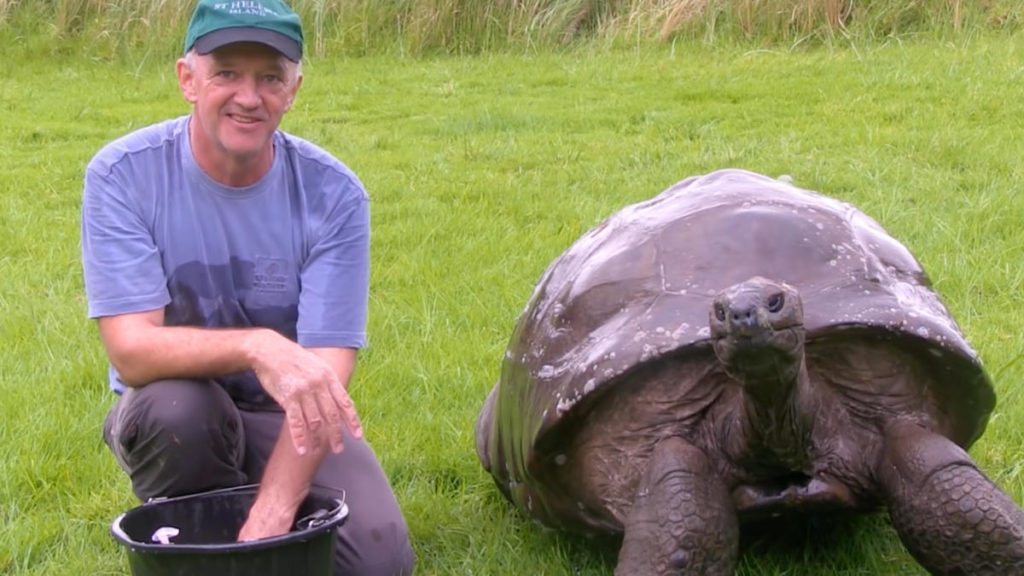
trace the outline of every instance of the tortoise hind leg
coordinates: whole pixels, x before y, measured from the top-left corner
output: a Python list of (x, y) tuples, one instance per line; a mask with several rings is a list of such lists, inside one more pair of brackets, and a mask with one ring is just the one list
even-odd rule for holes
[(915, 558), (933, 575), (1005, 576), (1024, 574), (1024, 512), (992, 482), (980, 472), (965, 452), (950, 440), (911, 423), (892, 424), (887, 430), (878, 475), (887, 498), (890, 516), (901, 540)]
[(656, 446), (637, 491), (637, 495), (626, 521), (624, 538), (615, 572), (615, 576), (732, 576), (737, 558), (739, 535), (738, 520), (728, 490), (715, 474), (704, 453), (678, 437), (664, 439)]

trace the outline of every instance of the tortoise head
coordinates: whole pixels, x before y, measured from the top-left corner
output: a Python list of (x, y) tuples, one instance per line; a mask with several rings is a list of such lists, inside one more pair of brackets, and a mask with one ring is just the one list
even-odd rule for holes
[(804, 335), (802, 300), (798, 292), (793, 286), (759, 277), (755, 277), (721, 291), (714, 299), (710, 311), (710, 329), (715, 353), (729, 374), (741, 382), (748, 391), (755, 393), (765, 387), (773, 387), (763, 391), (771, 393), (775, 383), (793, 382), (798, 375), (803, 361)]

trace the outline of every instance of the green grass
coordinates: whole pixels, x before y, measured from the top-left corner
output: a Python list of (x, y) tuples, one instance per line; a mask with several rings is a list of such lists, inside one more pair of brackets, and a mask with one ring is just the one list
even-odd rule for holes
[[(563, 53), (415, 59), (380, 56), (310, 60), (305, 66), (306, 82), (284, 128), (324, 145), (356, 170), (371, 191), (374, 227), (370, 346), (362, 355), (352, 390), (367, 433), (390, 476), (408, 518), (422, 574), (610, 575), (615, 551), (609, 544), (544, 531), (509, 509), (475, 458), (472, 424), (497, 371), (512, 326), (543, 269), (580, 234), (625, 204), (647, 198), (685, 177), (729, 166), (792, 176), (798, 184), (851, 201), (875, 217), (916, 252), (995, 378), (1001, 402), (972, 456), (1020, 503), (1024, 498), (1024, 402), (1018, 385), (1024, 377), (1024, 290), (1020, 142), (1024, 119), (1024, 40), (990, 32), (946, 42), (916, 40), (804, 50), (743, 50), (697, 42), (633, 49), (580, 46)], [(25, 50), (0, 60), (0, 298), (0, 571), (13, 576), (128, 574), (123, 553), (107, 533), (113, 516), (133, 505), (128, 484), (100, 441), (101, 422), (112, 397), (105, 391), (105, 361), (94, 326), (86, 320), (78, 252), (78, 205), (84, 164), (104, 142), (134, 128), (186, 111), (168, 62), (127, 58), (112, 64), (80, 54), (50, 60)], [(881, 515), (847, 521), (790, 525), (746, 542), (740, 575), (922, 575)]]

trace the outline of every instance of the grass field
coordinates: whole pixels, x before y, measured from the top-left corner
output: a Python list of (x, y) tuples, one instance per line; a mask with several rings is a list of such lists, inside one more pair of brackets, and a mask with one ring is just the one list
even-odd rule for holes
[[(792, 176), (797, 184), (854, 202), (914, 250), (996, 380), (1000, 402), (973, 456), (1019, 503), (1024, 499), (1024, 403), (1019, 384), (1024, 377), (1024, 249), (1021, 142), (1024, 125), (1024, 40), (992, 33), (950, 42), (914, 41), (790, 51), (736, 49), (693, 42), (631, 50), (578, 47), (561, 53), (413, 59), (377, 56), (310, 59), (302, 92), (284, 127), (323, 145), (355, 169), (371, 191), (374, 226), (370, 348), (363, 352), (352, 389), (367, 432), (393, 482), (411, 528), (421, 575), (496, 574), (610, 575), (615, 549), (608, 543), (545, 532), (510, 510), (476, 460), (472, 430), (477, 412), (497, 373), (512, 325), (544, 267), (580, 234), (623, 205), (648, 198), (684, 177), (730, 166)], [(74, 54), (56, 60), (20, 53), (0, 60), (0, 435), (0, 573), (13, 576), (128, 574), (124, 556), (107, 533), (113, 516), (133, 505), (128, 484), (100, 441), (100, 426), (111, 399), (105, 388), (105, 361), (94, 326), (86, 320), (78, 252), (78, 208), (84, 164), (103, 143), (133, 128), (187, 111), (167, 63), (131, 58), (111, 63)], [(789, 576), (922, 574), (881, 516), (784, 526), (746, 542), (739, 574)]]

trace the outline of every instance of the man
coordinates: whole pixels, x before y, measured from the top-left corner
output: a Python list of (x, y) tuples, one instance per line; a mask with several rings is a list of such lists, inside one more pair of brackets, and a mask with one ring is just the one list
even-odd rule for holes
[(110, 364), (110, 384), (121, 395), (106, 418), (104, 437), (140, 499), (187, 494), (259, 481), (259, 492), (238, 539), (257, 539), (286, 533), (312, 484), (345, 490), (352, 513), (338, 535), (337, 572), (347, 574), (388, 575), (412, 572), (413, 558), (405, 523), (386, 477), (366, 441), (347, 388), (365, 333), (369, 264), (369, 202), (362, 184), (348, 168), (318, 147), (277, 129), (301, 85), (302, 30), (298, 16), (279, 0), (199, 1), (186, 32), (185, 55), (175, 64), (181, 90), (193, 113), (139, 130), (106, 145), (89, 163), (85, 177), (82, 218), (83, 265), (90, 317), (96, 318)]

